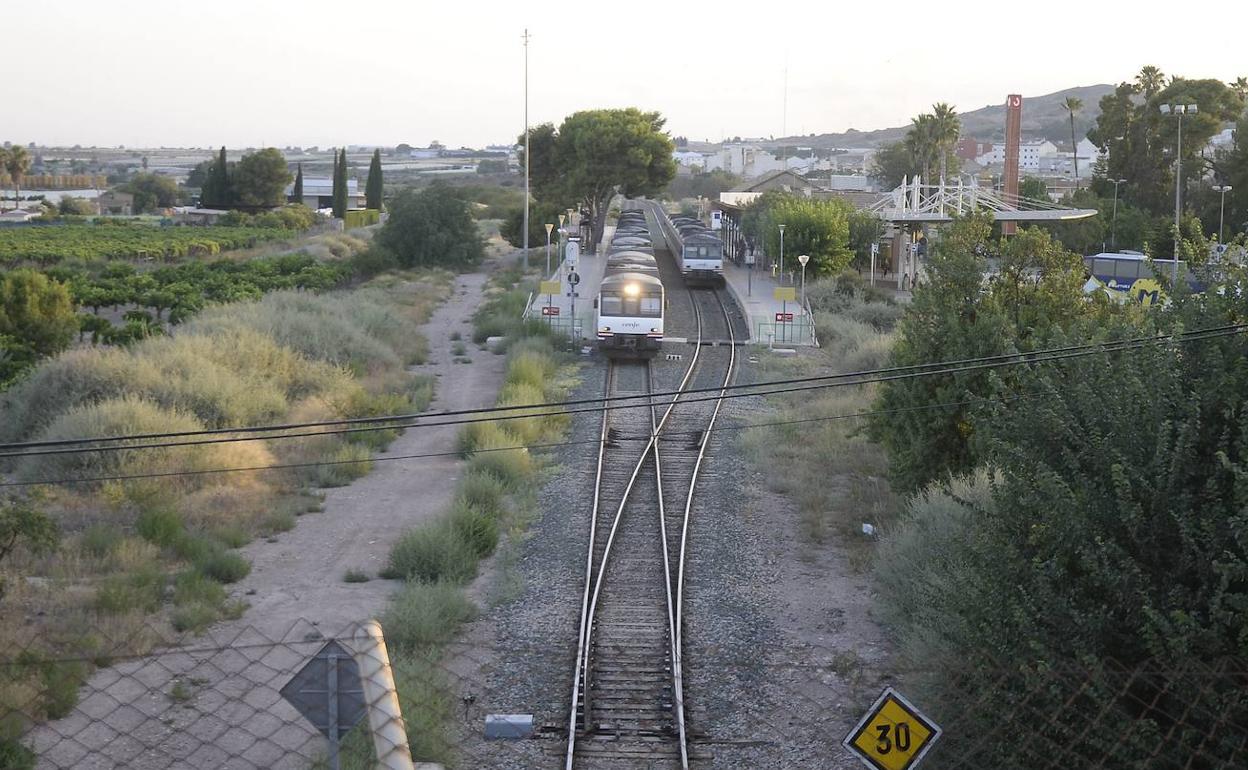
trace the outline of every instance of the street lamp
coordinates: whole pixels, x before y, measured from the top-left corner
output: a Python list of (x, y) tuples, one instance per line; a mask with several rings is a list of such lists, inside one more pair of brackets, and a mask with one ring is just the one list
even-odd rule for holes
[(550, 273), (551, 249), (551, 234), (554, 227), (553, 223), (545, 223), (546, 241), (546, 271), (543, 280), (549, 277)]
[(806, 266), (811, 256), (803, 254), (797, 257), (802, 269), (801, 284), (801, 302), (804, 313), (806, 305), (805, 296), (805, 276)]
[(778, 227), (780, 235), (779, 262), (779, 280), (780, 284), (783, 284), (783, 274), (784, 238), (785, 224), (779, 224)]
[(1221, 194), (1220, 213), (1219, 244), (1224, 244), (1224, 223), (1225, 201), (1225, 194), (1233, 189), (1231, 185), (1223, 185), (1219, 186), (1213, 186), (1213, 191)]
[(1173, 289), (1177, 291), (1178, 273), (1179, 247), (1181, 236), (1181, 202), (1182, 180), (1181, 150), (1182, 146), (1182, 119), (1184, 114), (1197, 114), (1199, 105), (1193, 104), (1173, 104), (1169, 103), (1160, 105), (1160, 110), (1163, 115), (1172, 115), (1178, 117), (1178, 125), (1176, 155), (1176, 175), (1174, 253), (1172, 276)]
[(1110, 180), (1105, 180), (1114, 183), (1113, 214), (1111, 224), (1111, 239), (1110, 244), (1112, 249), (1116, 252), (1116, 216), (1118, 196), (1118, 191), (1119, 185), (1124, 183), (1128, 180), (1122, 179), (1114, 179)]

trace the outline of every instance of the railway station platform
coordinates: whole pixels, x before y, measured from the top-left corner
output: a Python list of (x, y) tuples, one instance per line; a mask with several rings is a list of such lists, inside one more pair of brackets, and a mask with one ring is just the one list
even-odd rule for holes
[[(758, 264), (752, 268), (724, 259), (724, 273), (727, 289), (742, 309), (749, 326), (749, 342), (774, 346), (807, 346), (817, 344), (813, 328), (813, 320), (802, 306), (800, 277), (793, 283), (786, 279), (782, 284), (765, 265), (768, 260), (761, 255), (757, 257)], [(777, 289), (792, 291), (792, 300), (782, 298), (788, 291), (778, 293)]]
[[(578, 340), (596, 338), (594, 303), (605, 271), (606, 257), (601, 253), (581, 253), (575, 271), (581, 280), (574, 288), (569, 281), (570, 268), (561, 261), (552, 267), (551, 273), (545, 280), (560, 282), (561, 293), (549, 295), (539, 292), (534, 295), (528, 307), (526, 317), (541, 320), (561, 330), (566, 334)], [(544, 245), (541, 249), (535, 248), (530, 255), (530, 261), (539, 260), (544, 268)], [(615, 226), (608, 225), (604, 233), (604, 243), (608, 242)], [(558, 250), (552, 243), (552, 262), (561, 256)]]

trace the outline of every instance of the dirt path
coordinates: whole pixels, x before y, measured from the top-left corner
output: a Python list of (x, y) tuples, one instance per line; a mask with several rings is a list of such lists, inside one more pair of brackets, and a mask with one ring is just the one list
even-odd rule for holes
[[(280, 697), (279, 690), (328, 637), (347, 635), (355, 624), (380, 614), (398, 584), (375, 579), (399, 533), (441, 512), (451, 500), (461, 468), (459, 458), (449, 457), (376, 463), (373, 472), (349, 486), (327, 491), (323, 513), (302, 516), (297, 527), (272, 541), (257, 541), (242, 549), (254, 569), (233, 591), (251, 605), (240, 619), (220, 624), (186, 646), (100, 669), (83, 685), (79, 705), (66, 717), (34, 730), (30, 738), (41, 768), (304, 768), (324, 751), (325, 741)], [(467, 340), (472, 328), (465, 322), (480, 302), (486, 276), (474, 273), (456, 278), (454, 292), (422, 329), (430, 344), (429, 363), (412, 369), (438, 377), (433, 410), (457, 409), (492, 404), (504, 375), (505, 359), (466, 343), (471, 364), (455, 364), (450, 335), (457, 331)], [(450, 426), (407, 431), (378, 457), (455, 450), (458, 428)], [(375, 578), (366, 583), (345, 583), (342, 576), (352, 568)]]

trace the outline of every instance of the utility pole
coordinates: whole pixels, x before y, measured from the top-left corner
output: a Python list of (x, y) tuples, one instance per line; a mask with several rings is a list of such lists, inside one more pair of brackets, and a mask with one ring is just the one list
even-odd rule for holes
[(1172, 291), (1177, 291), (1178, 275), (1178, 263), (1180, 255), (1181, 231), (1181, 217), (1182, 163), (1181, 159), (1182, 147), (1182, 121), (1184, 114), (1196, 114), (1199, 107), (1195, 104), (1164, 104), (1159, 106), (1162, 114), (1175, 116), (1178, 120), (1176, 160), (1175, 221), (1173, 266), (1172, 273)]
[(525, 172), (523, 230), (523, 268), (527, 271), (529, 264), (529, 233), (530, 201), (530, 136), (528, 109), (528, 52), (530, 36), (526, 27), (522, 36), (524, 47), (524, 100)]

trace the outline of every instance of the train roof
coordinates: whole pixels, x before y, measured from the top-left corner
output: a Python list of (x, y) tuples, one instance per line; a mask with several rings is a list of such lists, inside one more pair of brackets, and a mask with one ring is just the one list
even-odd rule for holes
[(618, 286), (627, 283), (634, 282), (649, 287), (662, 287), (662, 282), (655, 276), (643, 273), (635, 272), (623, 272), (606, 275), (601, 282), (602, 287)]
[(607, 261), (608, 265), (626, 262), (634, 263), (647, 264), (653, 266), (658, 265), (655, 257), (648, 253), (632, 251), (614, 253), (608, 256)]

